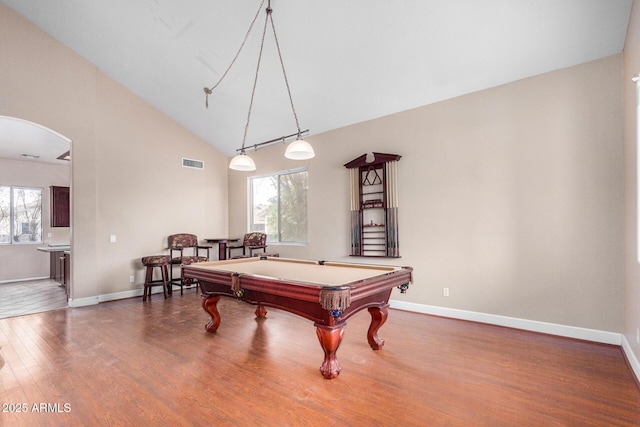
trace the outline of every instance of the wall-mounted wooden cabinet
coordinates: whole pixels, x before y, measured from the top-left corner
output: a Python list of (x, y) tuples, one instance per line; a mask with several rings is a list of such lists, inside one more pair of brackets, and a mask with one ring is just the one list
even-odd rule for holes
[(365, 154), (343, 165), (350, 170), (351, 194), (351, 256), (380, 257), (399, 257), (397, 213), (396, 165), (401, 156), (395, 154), (373, 153), (373, 160), (368, 162)]
[(50, 201), (51, 209), (51, 227), (70, 227), (70, 194), (69, 187), (51, 186), (51, 197)]

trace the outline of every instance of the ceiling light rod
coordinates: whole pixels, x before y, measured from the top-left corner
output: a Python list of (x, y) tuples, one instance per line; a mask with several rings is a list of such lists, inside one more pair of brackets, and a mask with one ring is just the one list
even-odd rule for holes
[(251, 145), (236, 149), (236, 152), (242, 152), (246, 150), (252, 149), (257, 151), (258, 147), (266, 145), (274, 144), (279, 143), (283, 143), (287, 142), (287, 139), (295, 137), (300, 138), (300, 136), (309, 132), (309, 129), (302, 131), (293, 133), (289, 135), (283, 136), (266, 141), (256, 144)]

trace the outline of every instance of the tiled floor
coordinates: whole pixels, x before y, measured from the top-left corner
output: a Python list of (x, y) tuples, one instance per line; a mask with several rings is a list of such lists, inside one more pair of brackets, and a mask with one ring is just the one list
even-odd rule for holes
[(65, 289), (60, 284), (52, 280), (37, 280), (39, 281), (19, 282), (0, 284), (0, 318), (6, 318), (47, 311), (69, 307)]

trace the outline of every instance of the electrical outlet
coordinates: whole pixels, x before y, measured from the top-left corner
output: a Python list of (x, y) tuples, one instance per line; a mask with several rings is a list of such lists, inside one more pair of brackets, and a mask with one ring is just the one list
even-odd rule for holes
[(131, 275), (130, 277), (129, 275), (129, 279), (130, 283), (134, 283), (135, 279), (135, 276)]
[(443, 290), (443, 296), (445, 297), (449, 297), (449, 289), (448, 287), (444, 287)]
[(115, 243), (116, 241), (116, 235), (110, 235), (110, 241), (111, 243)]

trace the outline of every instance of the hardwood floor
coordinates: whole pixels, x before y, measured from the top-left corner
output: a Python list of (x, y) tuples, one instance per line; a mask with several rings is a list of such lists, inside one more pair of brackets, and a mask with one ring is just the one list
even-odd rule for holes
[(0, 425), (23, 426), (129, 426), (133, 425), (192, 426), (441, 426), (617, 426), (640, 425), (640, 391), (618, 347), (394, 310), (379, 333), (386, 341), (384, 349), (373, 352), (366, 342), (369, 314), (363, 311), (349, 320), (338, 356), (343, 371), (336, 380), (324, 380), (318, 370), (323, 356), (311, 321), (271, 308), (266, 319), (254, 319), (254, 306), (224, 298), (219, 302), (222, 323), (216, 334), (205, 333), (204, 326), (208, 319), (197, 292), (189, 289), (182, 297), (177, 293), (166, 300), (156, 295), (147, 304), (137, 298), (0, 320), (0, 400), (5, 411), (24, 403), (27, 413), (0, 412)]

